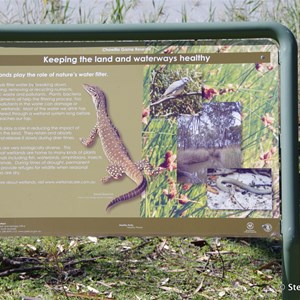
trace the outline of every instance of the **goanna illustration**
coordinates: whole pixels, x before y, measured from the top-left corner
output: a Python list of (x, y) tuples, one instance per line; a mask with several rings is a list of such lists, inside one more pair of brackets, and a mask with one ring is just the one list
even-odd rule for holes
[(96, 111), (96, 124), (92, 129), (88, 138), (81, 138), (80, 141), (85, 146), (91, 146), (98, 134), (100, 138), (104, 153), (110, 164), (106, 169), (109, 175), (109, 176), (100, 179), (105, 183), (112, 179), (120, 179), (125, 174), (137, 184), (137, 187), (129, 192), (119, 196), (114, 199), (108, 204), (107, 209), (108, 210), (114, 206), (124, 201), (129, 200), (141, 194), (147, 188), (147, 181), (141, 171), (146, 167), (147, 162), (143, 161), (135, 163), (131, 160), (130, 156), (122, 140), (118, 131), (112, 122), (108, 114), (106, 96), (104, 93), (99, 87), (88, 84), (84, 84), (83, 87), (92, 98)]

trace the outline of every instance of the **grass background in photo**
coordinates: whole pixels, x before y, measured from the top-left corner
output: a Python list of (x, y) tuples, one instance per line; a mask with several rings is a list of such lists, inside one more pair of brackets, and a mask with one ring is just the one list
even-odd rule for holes
[[(273, 54), (271, 63), (265, 64), (195, 64), (151, 65), (145, 67), (144, 80), (144, 109), (150, 110), (150, 115), (143, 125), (143, 157), (148, 158), (153, 166), (158, 167), (163, 161), (167, 151), (177, 154), (177, 130), (176, 117), (181, 114), (197, 114), (203, 103), (220, 102), (240, 102), (242, 106), (242, 168), (272, 168), (274, 187), (274, 211), (243, 211), (212, 210), (207, 207), (206, 200), (205, 185), (194, 185), (183, 191), (182, 186), (176, 183), (176, 172), (166, 170), (155, 178), (153, 176), (149, 181), (146, 196), (142, 201), (141, 212), (142, 217), (201, 217), (205, 218), (220, 217), (244, 217), (245, 213), (250, 217), (260, 218), (277, 217), (280, 203), (278, 181), (279, 171), (278, 148), (278, 137), (279, 111), (278, 88), (279, 84), (276, 45), (238, 45), (232, 44), (228, 46), (217, 45), (213, 46), (182, 46), (156, 47), (156, 53), (164, 52), (189, 53), (231, 52), (244, 51), (269, 51)], [(188, 77), (192, 80), (186, 85), (184, 93), (197, 92), (202, 95), (172, 98), (162, 102), (164, 90), (173, 82), (183, 77)]]

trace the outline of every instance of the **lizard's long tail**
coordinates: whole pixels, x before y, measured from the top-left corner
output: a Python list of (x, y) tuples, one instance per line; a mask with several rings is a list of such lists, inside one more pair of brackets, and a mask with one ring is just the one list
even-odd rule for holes
[(136, 188), (129, 192), (119, 196), (111, 201), (108, 205), (106, 209), (107, 211), (115, 205), (120, 202), (122, 202), (133, 198), (139, 195), (146, 189), (147, 185), (147, 181), (143, 176), (143, 180), (142, 181)]

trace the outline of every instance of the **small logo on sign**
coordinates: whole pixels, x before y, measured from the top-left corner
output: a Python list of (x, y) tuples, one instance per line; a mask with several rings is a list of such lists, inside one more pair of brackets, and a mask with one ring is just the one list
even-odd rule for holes
[(267, 223), (265, 224), (263, 224), (262, 227), (265, 232), (271, 232), (272, 230), (273, 229), (271, 224)]
[(254, 228), (254, 223), (252, 222), (248, 222), (246, 225), (247, 230), (253, 230)]

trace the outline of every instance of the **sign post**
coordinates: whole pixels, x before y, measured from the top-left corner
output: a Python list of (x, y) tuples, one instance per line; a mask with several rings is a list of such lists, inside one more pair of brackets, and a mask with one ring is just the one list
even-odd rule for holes
[(0, 27), (0, 128), (0, 183), (1, 197), (0, 236), (37, 235), (180, 235), (270, 237), (283, 235), (283, 299), (299, 299), (300, 281), (299, 182), (297, 152), (297, 100), (298, 96), (297, 45), (294, 37), (288, 29), (276, 23), (210, 23), (200, 24), (102, 25), (6, 26)]

